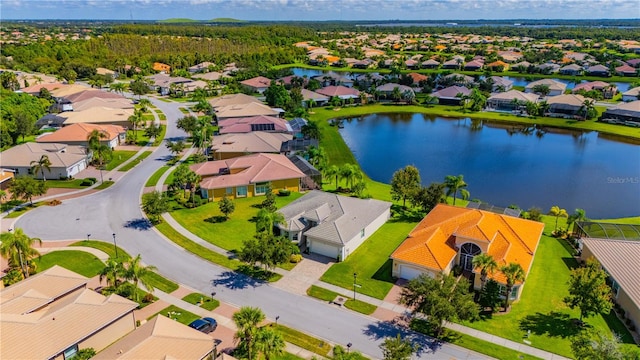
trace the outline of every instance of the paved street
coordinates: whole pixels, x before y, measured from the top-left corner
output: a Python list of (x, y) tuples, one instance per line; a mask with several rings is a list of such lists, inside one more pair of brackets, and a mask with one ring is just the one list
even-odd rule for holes
[[(91, 238), (112, 242), (115, 233), (117, 244), (133, 255), (140, 253), (145, 263), (155, 265), (163, 275), (206, 294), (216, 290), (218, 299), (236, 306), (250, 305), (259, 307), (272, 319), (279, 315), (279, 322), (338, 344), (353, 343), (352, 348), (374, 358), (382, 358), (379, 345), (385, 337), (396, 335), (401, 330), (390, 322), (384, 322), (324, 303), (308, 297), (291, 293), (271, 285), (259, 282), (203, 260), (181, 249), (163, 237), (146, 222), (141, 211), (139, 199), (147, 178), (169, 158), (170, 154), (164, 146), (160, 146), (152, 155), (122, 177), (115, 185), (101, 192), (78, 198), (64, 201), (62, 205), (54, 207), (43, 206), (29, 212), (18, 220), (14, 227), (23, 228), (27, 234), (48, 241), (75, 239), (86, 239), (89, 233)], [(412, 333), (404, 333), (408, 337), (413, 338), (423, 346), (419, 354), (419, 359), (486, 359), (487, 357), (453, 345), (436, 343), (423, 336)], [(167, 139), (185, 136), (175, 126), (175, 120), (184, 116), (178, 109), (182, 104), (162, 102), (152, 98), (152, 102), (165, 113), (168, 119)]]

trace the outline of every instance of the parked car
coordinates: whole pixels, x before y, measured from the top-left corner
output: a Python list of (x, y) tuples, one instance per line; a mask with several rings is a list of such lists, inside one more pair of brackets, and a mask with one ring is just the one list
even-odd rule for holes
[(215, 331), (217, 327), (217, 321), (214, 319), (210, 317), (206, 317), (199, 319), (195, 320), (189, 324), (189, 328), (190, 327), (204, 333), (209, 333)]

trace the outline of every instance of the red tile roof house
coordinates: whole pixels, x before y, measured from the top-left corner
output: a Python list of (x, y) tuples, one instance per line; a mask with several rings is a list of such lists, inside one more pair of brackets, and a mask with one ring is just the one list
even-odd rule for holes
[(286, 156), (278, 154), (267, 154), (259, 153), (230, 159), (206, 162), (193, 165), (189, 168), (202, 177), (200, 185), (202, 198), (209, 198), (217, 201), (226, 196), (233, 199), (238, 198), (261, 196), (265, 195), (269, 186), (276, 194), (279, 190), (300, 191), (300, 180), (307, 176), (291, 162)]
[(618, 91), (616, 85), (601, 81), (595, 81), (583, 83), (576, 85), (572, 91), (574, 94), (579, 92), (581, 90), (588, 92), (593, 90), (597, 90), (602, 92), (604, 98), (609, 99), (613, 98)]
[(100, 125), (85, 123), (77, 123), (62, 128), (54, 132), (43, 134), (36, 139), (36, 142), (41, 143), (63, 143), (69, 145), (87, 146), (87, 139), (93, 130), (97, 130), (101, 133), (106, 135), (106, 138), (101, 140), (101, 144), (109, 146), (112, 149), (124, 142), (126, 138), (126, 129), (117, 125)]
[(635, 76), (638, 74), (638, 70), (631, 66), (627, 65), (621, 65), (623, 66), (616, 67), (615, 70), (616, 74), (622, 76)]
[(251, 91), (260, 93), (261, 95), (271, 84), (271, 80), (265, 77), (260, 76), (256, 77), (239, 82), (242, 86)]
[(260, 116), (256, 116), (240, 118), (234, 118), (219, 120), (218, 125), (220, 134), (239, 133), (246, 133), (254, 131), (279, 132), (290, 133), (293, 131), (287, 120), (271, 116), (266, 116), (262, 115)]
[(316, 91), (317, 93), (330, 97), (328, 98), (337, 97), (343, 100), (350, 99), (359, 99), (360, 92), (356, 89), (343, 86), (327, 86)]

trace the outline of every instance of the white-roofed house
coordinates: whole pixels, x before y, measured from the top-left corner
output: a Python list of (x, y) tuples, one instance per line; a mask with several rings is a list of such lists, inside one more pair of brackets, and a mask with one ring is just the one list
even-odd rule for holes
[(390, 211), (391, 203), (372, 199), (361, 199), (342, 196), (317, 190), (313, 190), (279, 210), (285, 216), (285, 223), (277, 225), (281, 234), (299, 245), (302, 251), (307, 251), (342, 261), (350, 255), (390, 218)]

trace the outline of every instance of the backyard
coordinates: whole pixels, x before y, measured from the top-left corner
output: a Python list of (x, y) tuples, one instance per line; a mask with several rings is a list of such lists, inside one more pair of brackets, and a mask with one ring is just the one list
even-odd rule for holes
[(97, 257), (87, 252), (75, 250), (66, 250), (62, 251), (56, 251), (43, 255), (38, 259), (35, 260), (37, 267), (37, 271), (40, 272), (50, 268), (55, 265), (58, 265), (72, 271), (89, 278), (96, 276), (105, 266)]

